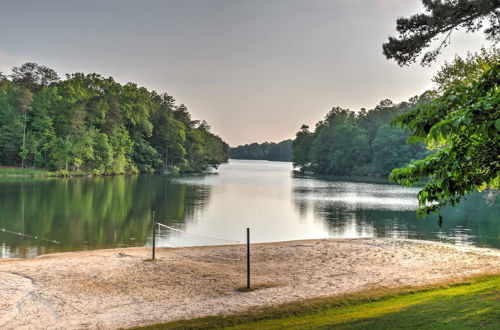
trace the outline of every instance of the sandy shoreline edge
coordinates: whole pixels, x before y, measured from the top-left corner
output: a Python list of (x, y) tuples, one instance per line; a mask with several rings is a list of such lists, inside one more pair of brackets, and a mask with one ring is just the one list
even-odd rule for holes
[(257, 306), (274, 305), (304, 299), (340, 295), (382, 286), (392, 287), (429, 284), (452, 278), (459, 278), (481, 273), (500, 273), (500, 250), (442, 244), (435, 242), (367, 238), (363, 239), (324, 239), (252, 244), (252, 282), (259, 290), (243, 293), (235, 290), (245, 285), (245, 245), (231, 245), (176, 248), (158, 248), (156, 262), (147, 261), (151, 253), (150, 248), (123, 248), (48, 254), (31, 259), (0, 259), (0, 328), (12, 329), (25, 328), (104, 328), (109, 329), (135, 326), (210, 315), (239, 312)]

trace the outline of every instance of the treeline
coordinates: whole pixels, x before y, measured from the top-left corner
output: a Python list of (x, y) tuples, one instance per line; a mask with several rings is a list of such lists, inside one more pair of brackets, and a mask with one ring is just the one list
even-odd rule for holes
[(288, 139), (278, 143), (270, 142), (265, 142), (261, 144), (256, 143), (241, 145), (230, 149), (230, 158), (235, 159), (267, 160), (272, 161), (292, 161), (292, 140)]
[(423, 144), (407, 144), (409, 134), (399, 128), (391, 126), (390, 122), (394, 117), (408, 112), (418, 104), (428, 100), (428, 94), (418, 97), (413, 97), (409, 101), (396, 104), (389, 100), (384, 100), (372, 110), (361, 109), (357, 112), (337, 107), (332, 109), (323, 120), (317, 123), (314, 131), (310, 131), (308, 126), (303, 125), (296, 135), (293, 145), (293, 160), (294, 166), (305, 172), (311, 172), (317, 174), (346, 175), (387, 175), (394, 169), (405, 165), (412, 161), (426, 156), (429, 152)]
[(205, 121), (192, 120), (187, 108), (183, 105), (176, 105), (173, 97), (148, 90), (133, 83), (122, 84), (94, 73), (85, 75), (81, 73), (67, 74), (66, 79), (61, 80), (53, 69), (33, 63), (27, 63), (19, 67), (14, 67), (9, 78), (0, 73), (0, 165), (50, 169), (62, 173), (74, 172), (89, 173), (97, 175), (160, 171), (171, 172), (197, 172), (216, 167), (228, 159), (229, 147), (221, 138), (210, 132), (210, 128)]

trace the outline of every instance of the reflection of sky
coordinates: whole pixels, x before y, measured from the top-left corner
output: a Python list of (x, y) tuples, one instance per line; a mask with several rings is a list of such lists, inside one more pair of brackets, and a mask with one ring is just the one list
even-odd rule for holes
[[(329, 236), (324, 224), (313, 216), (304, 218), (294, 210), (292, 191), (293, 179), (291, 173), (292, 168), (290, 163), (257, 161), (235, 161), (231, 160), (230, 164), (225, 164), (220, 167), (218, 174), (201, 177), (193, 177), (174, 179), (178, 182), (186, 184), (198, 184), (211, 186), (210, 200), (203, 209), (195, 210), (194, 215), (179, 226), (187, 231), (222, 238), (244, 241), (246, 228), (250, 226), (252, 242), (262, 242), (314, 238), (324, 238)], [(197, 237), (172, 232), (168, 234), (171, 242), (177, 245), (224, 244), (224, 241), (197, 238)]]
[(18, 247), (13, 249), (13, 248), (4, 243), (3, 242), (0, 246), (0, 258), (14, 258), (20, 255), (22, 255), (27, 258), (32, 258), (38, 256), (38, 255), (46, 253), (46, 249), (43, 248), (39, 248), (35, 246), (25, 247), (21, 247), (23, 248)]
[(418, 202), (416, 196), (418, 189), (414, 188), (405, 188), (397, 186), (385, 184), (377, 184), (354, 182), (341, 181), (335, 182), (329, 182), (311, 179), (295, 179), (298, 181), (294, 184), (294, 199), (297, 201), (301, 200), (327, 204), (340, 204), (348, 208), (360, 209), (364, 208), (369, 209), (382, 209), (398, 211), (409, 210), (416, 210), (418, 207)]
[(483, 194), (473, 194), (456, 207), (443, 209), (444, 227), (438, 228), (435, 215), (422, 220), (416, 217), (416, 187), (411, 189), (389, 184), (382, 179), (354, 178), (319, 179), (293, 175), (291, 163), (259, 161), (231, 161), (222, 165), (216, 173), (173, 178), (157, 175), (121, 176), (117, 177), (40, 180), (31, 181), (23, 186), (20, 182), (0, 183), (0, 228), (60, 241), (61, 246), (0, 231), (0, 257), (33, 257), (42, 253), (115, 247), (140, 246), (151, 243), (151, 211), (156, 210), (156, 220), (187, 232), (215, 238), (201, 237), (162, 229), (158, 246), (178, 246), (228, 244), (216, 238), (244, 241), (246, 228), (251, 228), (251, 242), (262, 242), (324, 238), (388, 237), (426, 240), (500, 247), (500, 200), (488, 206)]
[[(398, 211), (407, 210), (416, 210), (418, 206), (417, 200), (413, 197), (402, 197), (386, 195), (379, 196), (373, 195), (369, 196), (356, 193), (346, 193), (341, 195), (327, 196), (322, 196), (310, 195), (302, 197), (302, 198), (320, 203), (342, 204), (347, 207), (358, 209), (362, 208), (369, 209), (381, 209)], [(298, 200), (300, 197), (297, 197)]]
[[(193, 185), (211, 185), (210, 199), (205, 207), (194, 211), (193, 216), (186, 220), (179, 228), (193, 233), (202, 233), (209, 236), (239, 240), (245, 240), (245, 227), (251, 227), (252, 242), (260, 242), (315, 238), (336, 237), (348, 238), (377, 236), (374, 227), (368, 223), (360, 223), (355, 214), (348, 211), (357, 209), (407, 210), (414, 211), (417, 207), (416, 190), (385, 184), (342, 181), (328, 181), (293, 177), (291, 163), (257, 161), (232, 161), (228, 164), (222, 165), (218, 173), (205, 176), (183, 177), (174, 180), (178, 183)], [(162, 243), (168, 246), (168, 242), (178, 245), (224, 244), (224, 241), (212, 240), (174, 232), (167, 232), (162, 235)], [(341, 225), (332, 226), (325, 220), (324, 207), (344, 208)]]
[[(407, 188), (389, 184), (383, 180), (368, 182), (358, 179), (343, 178), (328, 180), (292, 176), (291, 163), (259, 161), (239, 161), (231, 160), (229, 164), (223, 164), (215, 175), (176, 178), (175, 182), (191, 185), (207, 185), (211, 187), (210, 199), (206, 205), (195, 210), (192, 216), (186, 218), (184, 223), (177, 224), (179, 229), (215, 237), (244, 241), (246, 227), (251, 227), (252, 242), (261, 242), (306, 239), (325, 238), (393, 237), (398, 238), (430, 239), (461, 244), (471, 244), (478, 238), (469, 227), (453, 223), (454, 219), (447, 216), (448, 222), (441, 230), (432, 219), (416, 219), (415, 211), (418, 206), (416, 195), (419, 188)], [(165, 231), (162, 236), (161, 244), (167, 246), (171, 243), (182, 246), (195, 245), (226, 244), (227, 242), (196, 237), (180, 233)], [(462, 219), (461, 211), (457, 209), (451, 212), (452, 216)]]

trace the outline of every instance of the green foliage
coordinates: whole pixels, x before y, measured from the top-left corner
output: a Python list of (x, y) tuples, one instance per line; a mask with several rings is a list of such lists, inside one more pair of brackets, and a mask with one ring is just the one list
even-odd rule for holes
[(59, 81), (59, 77), (55, 71), (45, 66), (42, 66), (35, 63), (26, 63), (19, 67), (12, 67), (12, 73), (11, 78), (17, 85), (29, 90), (33, 92), (38, 90), (43, 87)]
[(383, 53), (389, 59), (393, 59), (400, 65), (407, 65), (415, 62), (418, 56), (436, 40), (444, 34), (446, 35), (437, 48), (424, 54), (421, 61), (422, 65), (428, 64), (436, 59), (442, 48), (448, 44), (452, 31), (462, 28), (469, 32), (477, 31), (484, 27), (484, 21), (488, 21), (488, 25), (484, 30), (486, 37), (494, 42), (500, 41), (500, 1), (495, 0), (422, 0), (426, 13), (420, 13), (407, 18), (398, 18), (396, 28), (399, 34), (398, 38), (390, 37), (388, 42), (383, 45)]
[(281, 161), (292, 161), (292, 140), (285, 140), (278, 143), (270, 142), (265, 142), (261, 144), (255, 143), (243, 145), (238, 146), (230, 149), (230, 157), (234, 159), (249, 159), (258, 160)]
[(422, 144), (407, 144), (408, 133), (396, 127), (388, 125), (379, 126), (377, 133), (372, 143), (373, 153), (373, 167), (383, 173), (389, 173), (394, 169), (405, 165), (410, 161), (423, 158), (430, 154), (430, 151), (424, 149)]
[(8, 165), (7, 161), (12, 160), (18, 163), (21, 163), (20, 153), (22, 150), (22, 146), (24, 127), (24, 116), (27, 115), (28, 110), (27, 97), (27, 91), (4, 79), (0, 83), (0, 164)]
[(203, 121), (198, 127), (189, 130), (187, 138), (187, 157), (189, 168), (185, 168), (183, 172), (196, 172), (208, 167), (217, 168), (220, 163), (227, 161), (230, 146), (217, 136), (210, 133), (210, 128)]
[(341, 175), (388, 175), (391, 170), (426, 154), (423, 143), (411, 146), (406, 143), (408, 134), (397, 128), (393, 128), (388, 125), (395, 116), (409, 111), (417, 104), (427, 101), (428, 96), (424, 95), (419, 98), (415, 97), (406, 102), (395, 104), (389, 100), (384, 100), (372, 110), (368, 111), (364, 109), (356, 113), (347, 109), (333, 108), (327, 115), (324, 120), (317, 123), (314, 132), (310, 132), (308, 127), (303, 125), (297, 134), (293, 144), (293, 162), (295, 167), (299, 167), (301, 171), (308, 171), (318, 174)]
[(424, 179), (429, 179), (418, 195), (420, 207), (418, 212), (422, 215), (437, 211), (445, 205), (456, 205), (463, 197), (477, 189), (483, 189), (487, 187), (497, 187), (500, 179), (500, 63), (494, 64), (477, 79), (471, 82), (455, 83), (440, 96), (431, 102), (421, 105), (412, 111), (397, 118), (394, 122), (410, 130), (413, 140), (426, 141), (429, 145), (438, 145), (438, 150), (433, 154), (406, 167), (394, 170), (391, 174), (391, 180), (408, 186), (414, 185)]
[(432, 80), (436, 83), (440, 92), (443, 92), (457, 84), (470, 84), (476, 80), (496, 63), (500, 62), (500, 49), (496, 48), (487, 49), (483, 47), (479, 53), (469, 53), (465, 59), (458, 56), (450, 63), (446, 62), (436, 75)]
[(311, 156), (312, 170), (316, 173), (323, 174), (352, 175), (357, 165), (369, 162), (371, 156), (368, 141), (368, 137), (365, 131), (353, 123), (347, 122), (336, 125), (328, 125), (321, 127), (315, 140), (313, 141), (311, 149)]
[(314, 140), (314, 134), (309, 130), (309, 126), (305, 125), (302, 125), (300, 130), (296, 134), (296, 136), (292, 144), (292, 154), (293, 166), (302, 169), (306, 169), (310, 167), (310, 159), (309, 152), (311, 148), (312, 144)]
[(123, 85), (97, 74), (87, 74), (77, 73), (68, 75), (66, 80), (60, 80), (55, 71), (35, 63), (27, 63), (19, 68), (14, 68), (10, 81), (3, 74), (0, 79), (0, 165), (11, 166), (23, 165), (35, 168), (45, 168), (64, 173), (79, 172), (97, 175), (160, 171), (170, 168), (186, 172), (201, 171), (216, 167), (228, 159), (228, 145), (210, 131), (210, 127), (204, 122), (192, 121), (185, 105), (176, 106), (173, 98), (165, 94), (161, 95), (132, 83)]

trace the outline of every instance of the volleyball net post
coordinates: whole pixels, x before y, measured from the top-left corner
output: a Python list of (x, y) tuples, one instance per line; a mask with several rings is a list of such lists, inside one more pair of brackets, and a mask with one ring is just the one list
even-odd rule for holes
[(155, 215), (155, 211), (153, 211), (152, 214), (152, 260), (155, 260), (155, 256), (156, 238), (156, 230)]
[(249, 291), (250, 287), (250, 228), (247, 228), (246, 230), (247, 244), (247, 288)]

